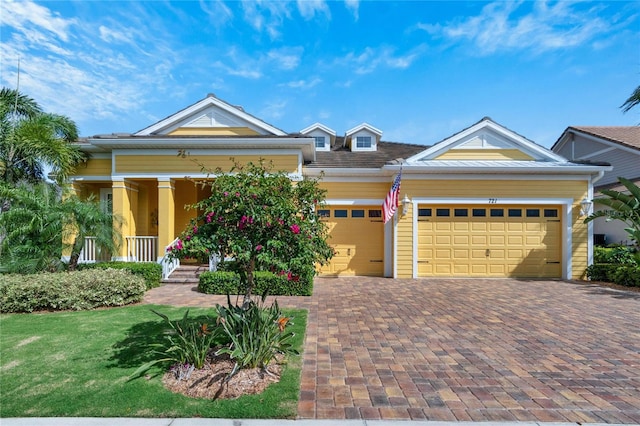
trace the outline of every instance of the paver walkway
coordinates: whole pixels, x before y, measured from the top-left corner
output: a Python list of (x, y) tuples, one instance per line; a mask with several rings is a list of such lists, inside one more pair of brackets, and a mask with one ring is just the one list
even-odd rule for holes
[[(308, 308), (309, 313), (298, 414), (300, 418), (422, 419), (448, 421), (526, 421), (640, 423), (640, 293), (618, 291), (591, 285), (559, 281), (460, 279), (401, 280), (357, 277), (355, 278), (317, 278), (313, 297), (277, 297), (281, 306)], [(224, 297), (199, 294), (190, 286), (168, 285), (148, 292), (144, 302), (188, 306), (209, 306), (226, 301)]]

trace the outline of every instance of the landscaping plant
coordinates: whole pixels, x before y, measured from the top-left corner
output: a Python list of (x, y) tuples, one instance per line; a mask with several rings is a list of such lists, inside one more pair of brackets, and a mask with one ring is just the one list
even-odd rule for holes
[(245, 290), (243, 306), (248, 309), (255, 287), (254, 272), (261, 270), (271, 271), (294, 281), (306, 276), (313, 276), (317, 262), (323, 264), (333, 256), (333, 249), (327, 244), (328, 229), (317, 213), (317, 208), (321, 207), (325, 196), (325, 191), (319, 188), (317, 180), (304, 178), (294, 183), (288, 174), (281, 171), (275, 172), (262, 161), (258, 164), (249, 163), (245, 166), (236, 164), (228, 174), (217, 169), (215, 179), (202, 183), (211, 188), (211, 196), (191, 206), (198, 214), (170, 251), (173, 256), (199, 258), (216, 254), (222, 259), (233, 258), (239, 274), (242, 286)]

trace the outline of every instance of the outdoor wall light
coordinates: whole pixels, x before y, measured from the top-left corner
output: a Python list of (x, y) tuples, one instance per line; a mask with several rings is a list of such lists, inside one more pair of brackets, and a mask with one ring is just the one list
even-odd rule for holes
[(583, 199), (580, 203), (581, 208), (580, 212), (581, 216), (586, 216), (588, 215), (592, 205), (592, 202), (588, 200), (585, 198), (583, 198)]
[(411, 202), (406, 193), (404, 197), (402, 200), (403, 209), (402, 214), (404, 216), (408, 213), (408, 209)]

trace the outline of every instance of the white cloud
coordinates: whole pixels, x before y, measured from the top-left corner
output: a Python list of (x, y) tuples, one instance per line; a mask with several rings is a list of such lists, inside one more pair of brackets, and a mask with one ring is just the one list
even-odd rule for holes
[(273, 41), (281, 36), (279, 29), (283, 24), (284, 20), (291, 18), (289, 7), (289, 3), (282, 1), (267, 1), (260, 0), (256, 1), (243, 1), (242, 4), (245, 19), (253, 28), (259, 32), (266, 32)]
[(261, 117), (263, 117), (268, 120), (271, 119), (279, 119), (284, 116), (285, 109), (287, 105), (287, 101), (273, 101), (269, 103), (264, 107), (262, 109), (259, 115)]
[(270, 61), (275, 64), (279, 68), (285, 70), (292, 70), (298, 67), (300, 63), (303, 51), (303, 47), (285, 47), (287, 48), (274, 49), (266, 53), (266, 59)]
[(215, 26), (219, 28), (226, 24), (233, 19), (233, 14), (231, 10), (223, 1), (217, 0), (212, 1), (206, 0), (200, 0), (200, 7), (202, 10), (208, 17), (210, 22)]
[(312, 88), (316, 86), (323, 81), (317, 77), (310, 80), (305, 80), (303, 79), (294, 81), (284, 84), (284, 86), (294, 89), (298, 89), (307, 90)]
[(75, 19), (64, 19), (56, 14), (52, 14), (50, 10), (31, 1), (21, 1), (3, 0), (0, 4), (0, 10), (3, 16), (2, 25), (9, 25), (26, 34), (41, 29), (54, 34), (61, 40), (66, 41), (69, 39), (69, 27), (73, 25), (76, 21)]
[(345, 0), (345, 5), (349, 11), (353, 14), (355, 21), (359, 21), (359, 0)]
[(337, 62), (345, 65), (358, 74), (367, 74), (373, 72), (381, 67), (395, 69), (407, 69), (418, 58), (423, 49), (422, 45), (414, 49), (410, 52), (403, 55), (395, 55), (395, 48), (388, 46), (384, 46), (376, 48), (367, 47), (360, 53), (351, 52), (344, 57), (337, 60)]
[(330, 19), (331, 15), (329, 8), (324, 0), (297, 0), (297, 4), (298, 10), (302, 17), (307, 20), (313, 19), (317, 14), (323, 14)]
[(504, 2), (500, 1), (485, 5), (480, 15), (469, 17), (444, 24), (428, 24), (420, 23), (416, 27), (435, 36), (439, 36), (454, 42), (466, 40), (472, 43), (479, 53), (486, 55), (501, 51), (530, 49), (535, 53), (584, 45), (605, 35), (612, 34), (618, 25), (616, 22), (608, 22), (598, 14), (602, 6), (587, 6), (569, 1), (561, 1), (550, 4), (544, 1), (534, 2)]

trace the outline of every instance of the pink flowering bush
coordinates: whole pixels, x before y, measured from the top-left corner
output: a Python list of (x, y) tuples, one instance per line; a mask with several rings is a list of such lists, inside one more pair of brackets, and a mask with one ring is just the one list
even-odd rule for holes
[(327, 242), (328, 230), (326, 224), (322, 222), (316, 212), (325, 198), (325, 191), (319, 188), (318, 181), (306, 178), (294, 183), (285, 172), (273, 172), (270, 167), (261, 162), (257, 164), (250, 163), (243, 167), (236, 164), (228, 174), (217, 169), (215, 179), (202, 184), (211, 187), (211, 196), (191, 206), (200, 213), (183, 233), (172, 249), (173, 256), (182, 257), (207, 258), (211, 252), (233, 258), (246, 291), (245, 302), (250, 300), (254, 287), (254, 271), (263, 270), (286, 276), (291, 282), (304, 277), (314, 276), (316, 264), (324, 264), (332, 257), (333, 251)]

